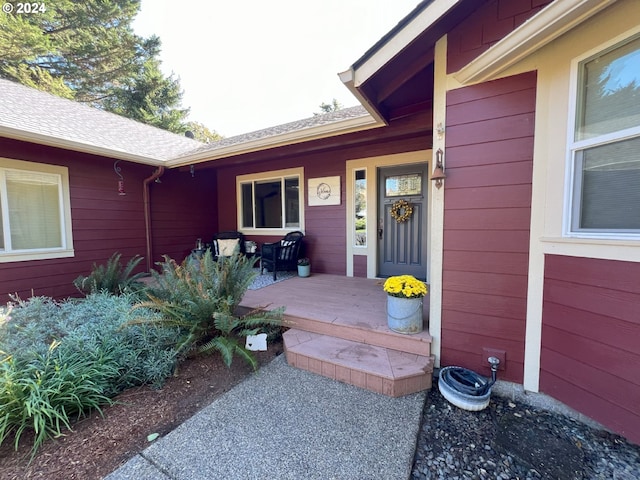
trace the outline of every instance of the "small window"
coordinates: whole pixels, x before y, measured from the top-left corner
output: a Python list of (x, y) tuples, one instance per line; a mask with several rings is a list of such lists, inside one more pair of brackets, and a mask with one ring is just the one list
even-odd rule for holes
[(367, 237), (366, 233), (367, 219), (367, 188), (366, 169), (355, 170), (355, 186), (354, 190), (355, 194), (355, 199), (354, 203), (355, 209), (354, 213), (355, 217), (354, 222), (355, 229), (354, 236), (354, 240), (355, 246), (364, 247), (367, 245)]
[(271, 175), (267, 174), (239, 177), (239, 194), (240, 203), (239, 208), (241, 229), (269, 230), (297, 230), (301, 228), (301, 194), (300, 190), (301, 180), (300, 175), (296, 174), (276, 176), (274, 171)]
[(588, 58), (578, 64), (578, 91), (576, 104), (574, 136), (571, 146), (571, 170), (573, 174), (570, 216), (570, 232), (580, 234), (591, 234), (611, 236), (640, 235), (640, 136), (640, 36), (631, 39)]
[(70, 249), (70, 222), (67, 172), (66, 168), (34, 164), (18, 161), (0, 160), (0, 261), (11, 261), (64, 256), (55, 253)]

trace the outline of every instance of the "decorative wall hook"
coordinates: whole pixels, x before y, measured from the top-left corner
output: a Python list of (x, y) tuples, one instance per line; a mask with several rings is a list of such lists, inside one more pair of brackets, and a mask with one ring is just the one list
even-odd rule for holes
[(436, 188), (440, 189), (443, 184), (443, 180), (447, 177), (444, 170), (443, 159), (443, 150), (439, 148), (436, 153), (436, 164), (433, 172), (431, 178), (435, 183)]
[(121, 167), (117, 165), (120, 161), (121, 160), (117, 160), (114, 164), (114, 170), (118, 177), (119, 177), (118, 184), (118, 194), (122, 196), (126, 195), (124, 184), (124, 180), (123, 176), (121, 172)]

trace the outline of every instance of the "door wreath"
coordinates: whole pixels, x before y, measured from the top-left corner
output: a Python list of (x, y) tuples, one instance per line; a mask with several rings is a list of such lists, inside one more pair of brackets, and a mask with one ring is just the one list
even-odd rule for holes
[(402, 223), (408, 220), (412, 216), (413, 212), (413, 207), (407, 201), (403, 200), (399, 200), (392, 204), (391, 212), (391, 216), (395, 219), (397, 223)]

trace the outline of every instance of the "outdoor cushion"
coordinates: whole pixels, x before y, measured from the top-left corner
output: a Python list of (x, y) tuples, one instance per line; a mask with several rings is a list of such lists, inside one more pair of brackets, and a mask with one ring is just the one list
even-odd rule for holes
[(233, 254), (239, 242), (239, 239), (219, 239), (214, 241), (216, 254), (218, 256), (229, 256)]

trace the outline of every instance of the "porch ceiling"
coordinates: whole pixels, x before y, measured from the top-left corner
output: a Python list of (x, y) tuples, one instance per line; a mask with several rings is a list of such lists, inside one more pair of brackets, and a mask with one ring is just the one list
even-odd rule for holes
[(343, 82), (362, 102), (373, 116), (386, 123), (425, 108), (430, 108), (433, 100), (434, 50), (436, 41), (444, 35), (455, 25), (474, 12), (478, 6), (477, 0), (452, 0), (440, 1), (424, 0), (390, 32), (359, 59), (350, 69), (340, 75)]

